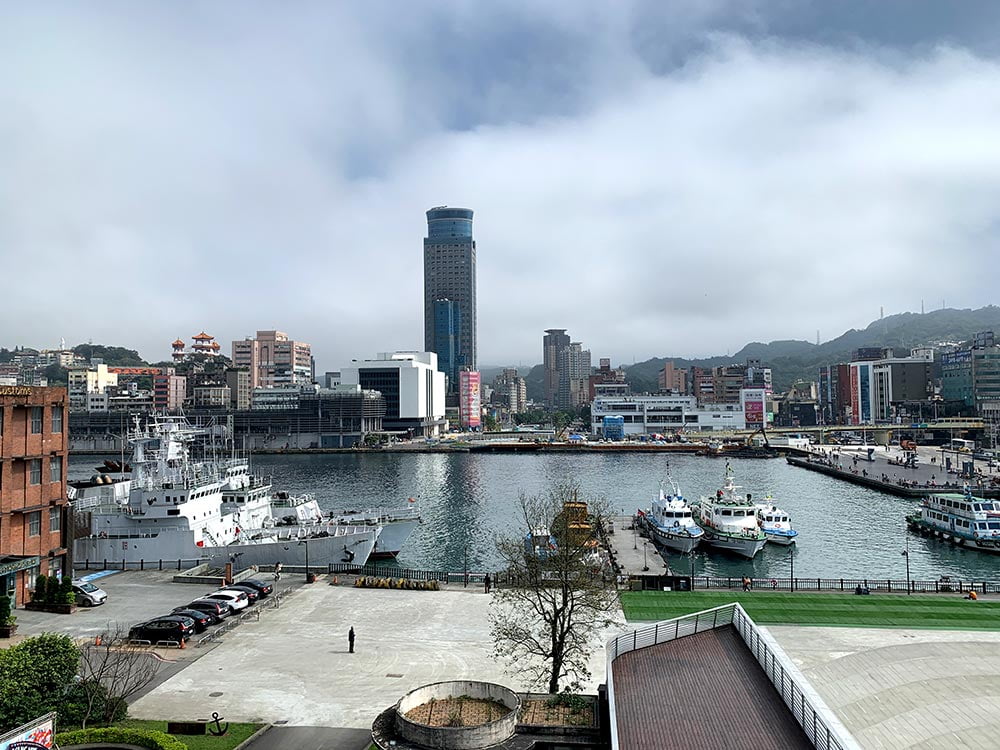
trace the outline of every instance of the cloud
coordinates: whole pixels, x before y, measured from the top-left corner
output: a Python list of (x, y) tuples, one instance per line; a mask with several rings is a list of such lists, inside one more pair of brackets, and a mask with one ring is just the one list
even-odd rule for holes
[(752, 6), (686, 4), (458, 4), (415, 9), (394, 4), (298, 6), (294, 15), (259, 6), (235, 15), (214, 4), (101, 13), (76, 5), (17, 13), (0, 33), (0, 251), (11, 286), (0, 301), (0, 340), (6, 344), (51, 345), (61, 337), (138, 347), (148, 360), (166, 358), (170, 341), (205, 328), (225, 341), (275, 326), (312, 343), (321, 369), (378, 351), (421, 346), (423, 211), (442, 202), (476, 209), (481, 363), (538, 362), (543, 328), (566, 327), (598, 355), (624, 361), (663, 354), (706, 355), (773, 338), (830, 338), (885, 311), (917, 309), (922, 298), (972, 307), (996, 301), (987, 268), (995, 252), (1000, 165), (995, 59), (957, 45), (896, 47), (878, 40), (840, 46), (768, 34), (773, 21)]

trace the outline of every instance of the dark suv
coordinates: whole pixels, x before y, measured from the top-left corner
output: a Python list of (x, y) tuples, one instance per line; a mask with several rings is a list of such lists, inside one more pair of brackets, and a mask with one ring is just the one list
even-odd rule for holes
[(131, 628), (129, 635), (129, 640), (143, 640), (148, 641), (155, 645), (161, 642), (171, 642), (178, 643), (189, 640), (194, 630), (194, 624), (192, 620), (179, 616), (166, 616), (147, 621), (136, 625)]

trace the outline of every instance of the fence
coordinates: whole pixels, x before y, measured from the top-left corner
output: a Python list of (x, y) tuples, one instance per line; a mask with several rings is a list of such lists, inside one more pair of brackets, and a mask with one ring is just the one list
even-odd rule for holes
[(672, 641), (682, 637), (728, 625), (734, 626), (796, 720), (814, 745), (821, 750), (858, 750), (859, 746), (789, 660), (768, 642), (752, 620), (737, 602), (647, 626), (614, 638), (607, 645), (607, 680), (610, 714), (610, 730), (613, 750), (619, 750), (613, 671), (613, 662), (620, 654)]
[[(326, 571), (331, 574), (342, 574), (364, 576), (394, 578), (422, 581), (436, 580), (442, 583), (454, 583), (483, 585), (486, 574), (490, 576), (493, 583), (500, 586), (506, 579), (502, 574), (487, 572), (460, 571), (456, 572), (423, 570), (373, 565), (369, 564), (362, 566), (340, 563), (329, 563)], [(290, 568), (283, 566), (283, 571)]]
[(279, 608), (282, 601), (294, 590), (289, 585), (279, 590), (276, 586), (271, 595), (262, 601), (253, 609), (246, 609), (238, 615), (233, 615), (217, 625), (212, 630), (201, 637), (195, 644), (196, 648), (221, 640), (221, 637), (248, 620), (259, 621), (261, 612), (266, 609), (274, 609)]
[(118, 560), (75, 560), (73, 564), (74, 568), (87, 571), (92, 570), (181, 570), (203, 564), (208, 560), (200, 558), (183, 559), (166, 559), (130, 561)]
[[(969, 581), (955, 580), (945, 577), (933, 581), (865, 578), (840, 578), (836, 579), (814, 578), (771, 578), (750, 578), (751, 588), (759, 590), (794, 591), (830, 591), (852, 593), (859, 587), (872, 592), (905, 593), (940, 593), (976, 591), (980, 593), (1000, 593), (1000, 581)], [(743, 577), (719, 577), (697, 576), (692, 581), (692, 588), (697, 589), (732, 589), (743, 588)]]

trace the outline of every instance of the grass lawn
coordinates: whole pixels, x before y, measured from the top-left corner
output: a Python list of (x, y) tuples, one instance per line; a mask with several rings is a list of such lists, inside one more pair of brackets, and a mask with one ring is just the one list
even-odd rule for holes
[[(248, 738), (262, 726), (263, 724), (231, 722), (226, 734), (220, 738), (210, 734), (193, 736), (189, 735), (171, 735), (188, 746), (189, 750), (231, 750)], [(166, 732), (167, 721), (131, 719), (127, 719), (119, 725), (141, 729), (155, 730)]]
[(967, 601), (959, 596), (933, 596), (826, 594), (753, 592), (622, 592), (620, 596), (626, 618), (630, 621), (654, 621), (665, 620), (737, 601), (758, 624), (787, 624), (829, 626), (972, 630), (1000, 630), (1000, 601)]

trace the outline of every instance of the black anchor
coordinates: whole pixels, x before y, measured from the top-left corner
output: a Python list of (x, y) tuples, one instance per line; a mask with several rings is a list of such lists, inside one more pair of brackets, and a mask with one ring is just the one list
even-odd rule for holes
[(212, 719), (215, 723), (215, 730), (210, 725), (208, 728), (209, 733), (215, 736), (224, 736), (228, 730), (229, 722), (226, 723), (224, 727), (221, 725), (222, 717), (219, 716), (218, 712), (212, 712)]

